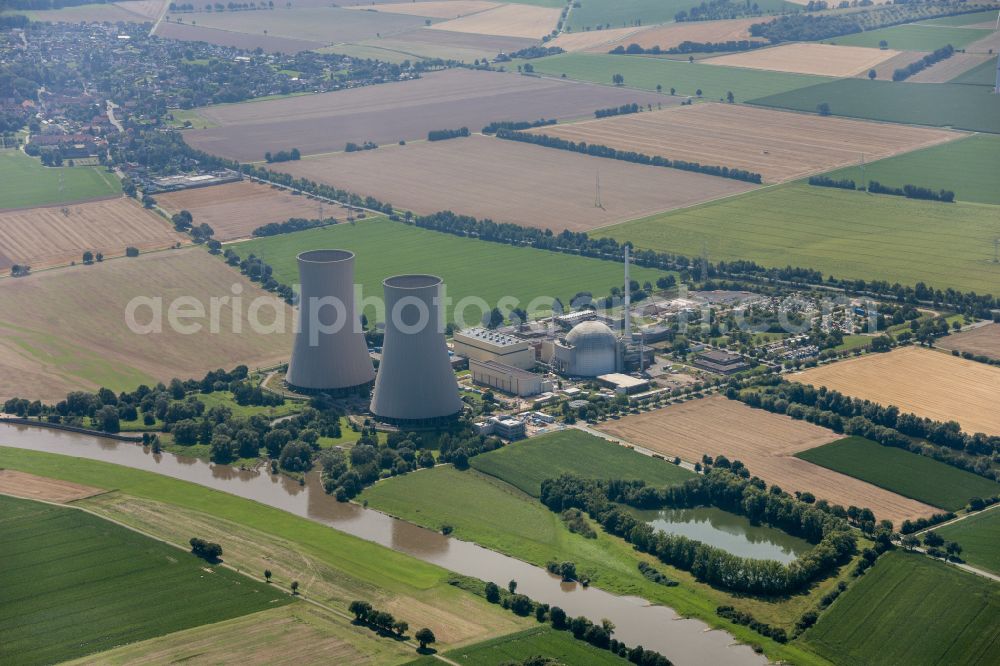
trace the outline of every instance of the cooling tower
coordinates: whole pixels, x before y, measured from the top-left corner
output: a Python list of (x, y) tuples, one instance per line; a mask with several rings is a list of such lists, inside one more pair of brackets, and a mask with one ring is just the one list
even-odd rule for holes
[(458, 415), (462, 409), (456, 378), (452, 370), (443, 330), (441, 306), (435, 299), (440, 293), (441, 278), (429, 275), (400, 275), (383, 280), (386, 320), (382, 357), (374, 388), (371, 410), (379, 420), (402, 425), (429, 425), (436, 421)]
[(354, 253), (344, 250), (327, 249), (303, 252), (297, 256), (301, 288), (299, 303), (298, 327), (285, 381), (291, 386), (306, 391), (348, 392), (368, 389), (375, 375), (354, 302)]

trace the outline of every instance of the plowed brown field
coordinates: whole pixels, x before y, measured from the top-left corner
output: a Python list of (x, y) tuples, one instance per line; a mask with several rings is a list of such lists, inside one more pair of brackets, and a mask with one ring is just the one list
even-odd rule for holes
[(899, 51), (861, 47), (806, 43), (790, 44), (721, 56), (701, 61), (706, 64), (826, 76), (846, 77), (867, 71), (882, 62), (899, 54)]
[(895, 405), (902, 411), (944, 422), (957, 421), (965, 432), (1000, 436), (1000, 368), (918, 347), (904, 347), (882, 354), (873, 354), (811, 369), (791, 377), (795, 381), (829, 388), (853, 397), (865, 399), (885, 405)]
[(770, 110), (747, 106), (707, 103), (569, 124), (544, 127), (531, 131), (573, 141), (607, 145), (618, 149), (714, 165), (743, 168), (760, 174), (769, 182), (781, 182), (856, 163), (863, 153), (866, 160), (878, 159), (959, 138), (965, 135), (957, 132)]
[(603, 423), (599, 429), (609, 434), (671, 458), (677, 456), (690, 461), (699, 461), (704, 454), (742, 460), (753, 474), (788, 491), (807, 491), (834, 504), (868, 507), (881, 519), (889, 519), (898, 524), (903, 520), (934, 514), (938, 509), (794, 457), (795, 453), (813, 448), (838, 439), (840, 435), (806, 422), (749, 407), (739, 402), (716, 396)]
[(995, 359), (1000, 359), (1000, 324), (994, 323), (964, 332), (950, 335), (939, 340), (937, 346), (949, 350), (956, 349), (963, 352), (969, 352), (975, 355), (983, 355)]
[(102, 489), (60, 480), (48, 478), (14, 470), (0, 469), (0, 493), (29, 499), (63, 503), (92, 496), (104, 492)]
[(102, 252), (106, 257), (123, 256), (127, 246), (137, 247), (140, 251), (164, 248), (190, 241), (186, 237), (176, 232), (166, 220), (144, 209), (133, 200), (124, 197), (85, 203), (0, 212), (0, 272), (7, 272), (13, 263), (26, 264), (38, 268), (69, 264), (72, 260), (79, 262), (84, 251)]

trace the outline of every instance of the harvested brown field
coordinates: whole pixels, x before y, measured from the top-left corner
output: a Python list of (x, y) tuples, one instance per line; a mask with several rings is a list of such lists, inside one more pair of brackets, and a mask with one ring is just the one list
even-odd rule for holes
[(631, 28), (620, 28), (585, 31), (572, 33), (564, 32), (554, 39), (547, 42), (545, 46), (559, 47), (569, 52), (588, 51), (606, 53), (619, 43), (624, 41), (626, 45), (635, 41), (634, 39), (625, 39), (631, 36), (640, 34), (645, 31), (640, 28), (635, 27)]
[(766, 182), (782, 182), (856, 163), (861, 153), (874, 160), (964, 137), (958, 132), (772, 110), (742, 105), (705, 103), (541, 128), (531, 131), (573, 141), (607, 145), (619, 149), (715, 165), (741, 168), (760, 173)]
[(425, 21), (423, 17), (376, 12), (350, 10), (336, 7), (295, 8), (293, 3), (293, 8), (273, 11), (250, 11), (198, 13), (195, 18), (197, 26), (257, 36), (267, 29), (267, 36), (327, 44), (358, 41), (375, 37), (379, 35), (386, 36), (424, 26)]
[[(422, 215), (445, 209), (502, 222), (562, 230), (582, 231), (753, 189), (749, 183), (678, 170), (635, 164), (476, 135), (466, 138), (383, 147), (377, 150), (321, 156), (283, 164), (280, 169), (293, 175), (330, 183), (364, 195), (371, 195)], [(594, 207), (596, 174), (600, 174), (602, 208)]]
[(995, 56), (1000, 50), (1000, 31), (996, 31), (989, 35), (968, 45), (964, 50), (968, 53), (987, 53)]
[(107, 258), (125, 255), (125, 248), (132, 245), (142, 251), (166, 248), (178, 243), (189, 243), (188, 237), (176, 232), (166, 220), (146, 210), (132, 199), (118, 198), (70, 205), (23, 209), (0, 212), (0, 272), (7, 272), (14, 263), (31, 265), (34, 269), (68, 264), (73, 261), (80, 261), (84, 250), (103, 253)]
[(945, 83), (963, 74), (967, 71), (983, 63), (997, 57), (982, 53), (955, 53), (951, 57), (939, 62), (905, 80), (910, 83)]
[(537, 40), (512, 37), (437, 30), (432, 30), (426, 27), (397, 34), (389, 38), (381, 38), (377, 40), (368, 40), (362, 43), (373, 45), (384, 45), (388, 48), (397, 48), (392, 44), (409, 45), (422, 45), (442, 49), (441, 54), (447, 55), (449, 49), (479, 51), (487, 53), (491, 59), (501, 52), (512, 52), (538, 44)]
[(453, 19), (500, 7), (500, 3), (483, 0), (422, 0), (415, 2), (380, 2), (372, 4), (356, 5), (349, 8), (361, 11), (370, 11), (386, 13), (402, 14), (441, 19)]
[[(185, 190), (158, 195), (157, 200), (159, 205), (171, 214), (187, 209), (192, 215), (196, 224), (207, 223), (214, 229), (216, 240), (227, 241), (251, 237), (253, 230), (260, 226), (273, 222), (282, 222), (292, 217), (310, 219), (319, 218), (319, 203), (304, 196), (296, 196), (285, 190), (247, 181)], [(347, 211), (342, 207), (324, 204), (322, 213), (323, 217), (347, 218)]]
[(0, 493), (28, 499), (64, 503), (92, 496), (104, 492), (102, 489), (60, 480), (52, 479), (14, 470), (0, 469)]
[(486, 11), (433, 25), (431, 29), (535, 39), (540, 39), (555, 29), (562, 9), (518, 4), (508, 4)]
[(154, 21), (158, 19), (163, 12), (164, 8), (169, 4), (169, 0), (129, 0), (115, 3), (116, 6), (132, 13), (145, 20)]
[(617, 40), (609, 45), (609, 50), (618, 45), (627, 46), (634, 43), (646, 49), (657, 46), (665, 50), (677, 46), (686, 41), (705, 43), (716, 43), (751, 39), (748, 27), (763, 20), (759, 18), (714, 21), (692, 21), (649, 27)]
[(901, 51), (896, 55), (882, 62), (871, 68), (861, 71), (856, 74), (856, 78), (868, 78), (868, 74), (870, 69), (874, 69), (876, 73), (876, 80), (892, 81), (893, 72), (897, 69), (903, 68), (923, 58), (928, 53), (916, 51)]
[[(95, 390), (103, 385), (116, 391), (135, 388), (138, 384), (203, 376), (208, 370), (245, 364), (251, 367), (267, 367), (286, 360), (291, 346), (292, 313), (290, 308), (199, 247), (147, 254), (133, 259), (116, 259), (92, 266), (79, 266), (39, 273), (28, 277), (0, 280), (0, 312), (17, 313), (16, 322), (9, 317), (0, 319), (0, 400), (16, 396), (54, 402), (73, 390)], [(136, 333), (125, 324), (128, 302), (137, 297), (160, 299), (162, 332)], [(196, 300), (204, 310), (203, 316), (178, 320), (178, 327), (170, 326), (170, 305), (180, 297)], [(248, 319), (248, 310), (258, 296), (265, 296), (256, 318), (265, 327), (275, 321), (275, 310), (284, 320), (286, 333), (255, 332)], [(232, 297), (234, 290), (241, 291), (237, 307), (243, 316), (236, 318), (242, 330), (233, 329), (233, 301), (218, 301), (218, 334), (210, 331), (211, 298)], [(155, 301), (148, 300), (134, 312), (137, 325), (153, 324)], [(180, 315), (197, 310), (195, 304), (181, 301), (175, 305)], [(200, 330), (188, 332), (191, 325), (200, 325)]]
[(396, 143), (400, 140), (425, 139), (430, 130), (467, 126), (474, 132), (493, 121), (547, 118), (577, 118), (591, 115), (595, 109), (630, 103), (659, 103), (672, 99), (653, 93), (593, 84), (522, 76), (516, 74), (464, 69), (449, 69), (409, 81), (361, 87), (342, 91), (274, 100), (200, 108), (197, 112), (218, 127), (184, 132), (188, 144), (211, 153), (242, 161), (262, 160), (265, 153), (298, 147), (304, 155), (344, 150), (346, 142), (374, 141), (379, 144)]
[(847, 77), (868, 71), (882, 62), (897, 55), (899, 51), (859, 47), (810, 43), (794, 43), (775, 47), (765, 48), (711, 58), (701, 61), (706, 64), (785, 72), (840, 77)]
[(872, 354), (811, 369), (791, 376), (791, 380), (839, 391), (846, 395), (887, 405), (895, 405), (902, 411), (944, 422), (957, 421), (965, 432), (1000, 436), (1000, 410), (997, 405), (1000, 394), (1000, 368), (953, 356), (943, 352), (910, 346), (879, 354)]
[(871, 509), (878, 519), (889, 519), (898, 525), (902, 520), (931, 515), (939, 510), (867, 483), (796, 458), (794, 454), (834, 441), (842, 436), (829, 430), (784, 416), (749, 407), (740, 402), (715, 396), (603, 423), (598, 428), (613, 436), (671, 458), (677, 456), (689, 461), (700, 461), (702, 455), (723, 456), (744, 462), (752, 474), (787, 491), (807, 491), (834, 504), (863, 506)]
[(950, 335), (938, 340), (937, 346), (947, 350), (956, 350), (973, 354), (986, 356), (993, 359), (1000, 359), (1000, 324), (993, 323), (960, 333)]
[(259, 34), (250, 34), (171, 22), (163, 21), (157, 26), (155, 33), (158, 37), (186, 41), (200, 41), (218, 45), (250, 50), (260, 48), (269, 53), (296, 53), (315, 49), (324, 46), (323, 42), (318, 42)]

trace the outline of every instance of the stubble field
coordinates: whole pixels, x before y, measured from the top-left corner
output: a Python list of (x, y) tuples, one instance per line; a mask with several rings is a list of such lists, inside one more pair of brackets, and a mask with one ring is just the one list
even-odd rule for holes
[(663, 96), (630, 90), (521, 76), (515, 74), (453, 69), (426, 75), (417, 80), (370, 86), (335, 92), (277, 100), (201, 108), (199, 113), (219, 127), (185, 132), (185, 139), (192, 146), (211, 153), (243, 161), (262, 160), (266, 151), (276, 152), (298, 147), (304, 155), (344, 150), (346, 142), (396, 143), (401, 140), (425, 139), (430, 130), (465, 127), (476, 132), (492, 121), (549, 118), (577, 118), (591, 115), (595, 109), (628, 103), (653, 104), (671, 102)]
[(760, 18), (738, 19), (714, 21), (688, 21), (645, 28), (631, 34), (620, 37), (610, 44), (608, 50), (618, 45), (626, 47), (633, 43), (647, 49), (657, 46), (664, 50), (677, 46), (686, 41), (702, 43), (713, 43), (744, 40), (750, 39), (749, 28), (753, 24), (762, 22)]
[(863, 506), (871, 509), (879, 519), (890, 519), (895, 523), (935, 513), (935, 508), (794, 457), (796, 453), (814, 448), (838, 439), (836, 433), (805, 422), (755, 409), (723, 397), (711, 397), (603, 423), (598, 428), (611, 435), (672, 458), (678, 456), (689, 461), (700, 461), (703, 455), (722, 456), (743, 461), (752, 474), (787, 491), (807, 491), (834, 504)]
[(0, 494), (35, 500), (60, 503), (70, 502), (105, 492), (102, 489), (70, 482), (38, 476), (15, 470), (7, 469), (0, 469)]
[(618, 149), (721, 166), (737, 167), (762, 174), (766, 182), (781, 182), (857, 162), (862, 152), (869, 161), (961, 138), (961, 134), (949, 131), (880, 124), (853, 120), (769, 111), (746, 106), (711, 103), (540, 128), (531, 131), (573, 141), (607, 145)]
[(156, 28), (155, 33), (158, 37), (183, 41), (201, 41), (222, 46), (251, 50), (259, 48), (268, 53), (296, 53), (320, 48), (324, 46), (323, 42), (291, 38), (261, 33), (248, 33), (174, 22), (161, 21)]
[(939, 62), (928, 68), (910, 77), (906, 81), (912, 83), (947, 83), (986, 62), (995, 63), (995, 58), (983, 53), (955, 53), (951, 57)]
[(348, 8), (363, 11), (372, 11), (384, 13), (402, 14), (441, 19), (452, 19), (500, 7), (500, 3), (483, 0), (421, 0), (416, 2), (386, 2), (366, 3), (362, 5), (353, 5)]
[(848, 396), (870, 400), (886, 406), (895, 405), (902, 411), (944, 422), (957, 421), (965, 432), (1000, 436), (1000, 410), (996, 407), (1000, 392), (1000, 369), (932, 350), (911, 346), (880, 354), (873, 354), (811, 369), (789, 377), (794, 381), (839, 391)]
[[(315, 157), (279, 165), (277, 170), (375, 197), (423, 215), (447, 209), (463, 214), (540, 228), (582, 231), (750, 190), (755, 186), (746, 182), (673, 169), (636, 164), (482, 136), (464, 138), (384, 147), (377, 150)], [(600, 208), (595, 204), (598, 177), (600, 181)]]
[[(275, 296), (263, 292), (219, 259), (199, 249), (191, 248), (105, 262), (101, 265), (73, 267), (0, 282), (0, 312), (19, 312), (18, 321), (0, 320), (0, 400), (15, 396), (54, 402), (72, 390), (95, 390), (102, 386), (118, 391), (134, 389), (138, 384), (202, 376), (209, 370), (245, 364), (251, 367), (266, 367), (286, 360), (291, 346), (292, 310)], [(125, 321), (126, 304), (135, 297), (162, 298), (162, 333), (137, 334), (131, 331)], [(245, 318), (252, 300), (265, 294), (285, 319), (285, 333), (255, 334)], [(202, 304), (205, 314), (199, 319), (179, 320), (184, 325), (200, 323), (203, 330), (189, 335), (169, 326), (168, 307), (177, 297), (193, 297)], [(231, 305), (220, 304), (218, 333), (209, 332), (210, 298), (232, 296), (234, 284), (241, 288), (242, 333), (233, 333)], [(136, 311), (137, 324), (151, 324), (151, 308), (143, 306)], [(265, 325), (274, 321), (274, 309), (268, 305), (261, 308), (258, 319)]]
[(31, 265), (34, 269), (68, 264), (72, 261), (80, 262), (84, 250), (102, 252), (107, 258), (124, 255), (127, 246), (133, 246), (142, 251), (166, 248), (178, 243), (189, 242), (184, 236), (176, 232), (166, 220), (144, 209), (133, 199), (119, 198), (78, 204), (0, 212), (0, 272), (6, 273), (14, 263)]
[(534, 39), (540, 39), (555, 29), (560, 15), (560, 9), (528, 5), (506, 4), (484, 11), (430, 26), (430, 29)]
[(950, 335), (939, 340), (937, 346), (949, 350), (957, 350), (971, 353), (975, 355), (983, 355), (993, 359), (1000, 359), (1000, 324), (994, 323), (967, 331)]
[(769, 48), (765, 48), (707, 59), (702, 62), (706, 64), (746, 68), (762, 70), (824, 76), (845, 77), (864, 72), (897, 55), (900, 51), (809, 43), (795, 43)]
[[(302, 195), (294, 195), (285, 190), (247, 181), (209, 187), (184, 190), (158, 195), (157, 202), (165, 210), (172, 214), (186, 209), (192, 214), (195, 224), (208, 223), (215, 232), (214, 237), (221, 241), (249, 238), (257, 227), (273, 222), (282, 222), (290, 218), (315, 219), (319, 217), (319, 203)], [(347, 210), (339, 206), (324, 204), (322, 214), (324, 218), (334, 217), (341, 221), (347, 217)]]

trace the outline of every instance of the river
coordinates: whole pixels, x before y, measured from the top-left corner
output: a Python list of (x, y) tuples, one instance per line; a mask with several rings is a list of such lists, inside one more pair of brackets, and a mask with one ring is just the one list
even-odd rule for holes
[(305, 486), (286, 477), (265, 472), (245, 471), (168, 453), (155, 455), (139, 445), (88, 435), (34, 427), (0, 424), (0, 445), (112, 463), (186, 481), (265, 504), (326, 525), (343, 532), (393, 549), (457, 573), (505, 585), (510, 580), (518, 581), (518, 591), (538, 601), (562, 607), (570, 616), (584, 615), (596, 622), (608, 617), (616, 626), (615, 636), (629, 645), (639, 645), (658, 651), (680, 666), (737, 666), (766, 663), (766, 659), (722, 630), (712, 630), (700, 620), (680, 619), (672, 609), (632, 596), (617, 596), (593, 587), (585, 588), (573, 583), (565, 583), (538, 567), (468, 542), (455, 539), (355, 504), (340, 503), (323, 491), (317, 474), (308, 474)]

